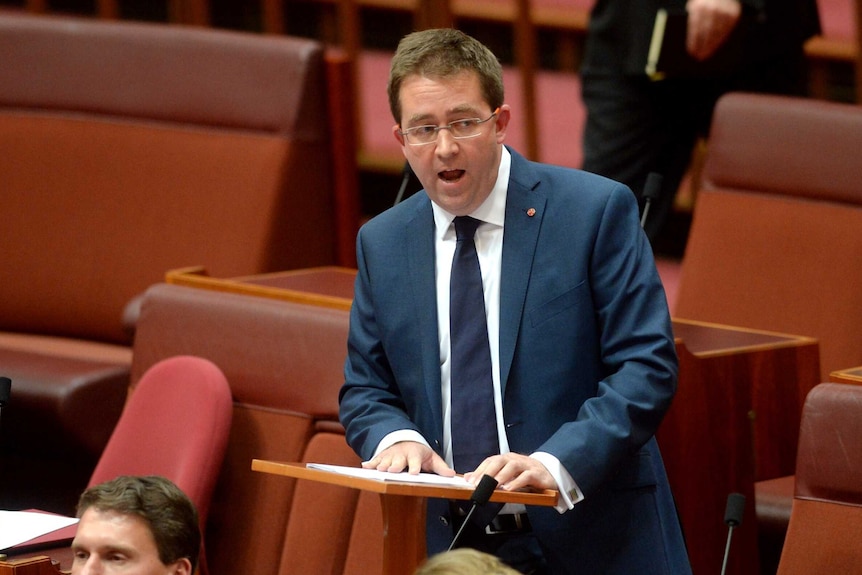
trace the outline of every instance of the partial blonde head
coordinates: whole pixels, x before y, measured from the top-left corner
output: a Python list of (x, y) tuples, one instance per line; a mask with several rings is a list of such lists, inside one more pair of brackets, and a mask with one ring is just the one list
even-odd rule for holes
[(414, 575), (520, 575), (517, 571), (506, 565), (495, 556), (472, 549), (463, 548), (437, 554), (430, 558), (416, 571)]

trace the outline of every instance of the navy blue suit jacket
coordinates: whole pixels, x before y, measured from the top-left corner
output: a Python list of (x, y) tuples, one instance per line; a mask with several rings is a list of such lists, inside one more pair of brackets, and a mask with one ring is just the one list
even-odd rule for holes
[[(549, 452), (559, 459), (585, 493), (585, 500), (563, 515), (552, 509), (528, 508), (533, 528), (556, 573), (688, 573), (688, 564), (665, 473), (653, 435), (674, 395), (677, 363), (667, 304), (647, 239), (640, 229), (635, 198), (626, 186), (585, 172), (534, 163), (513, 152), (506, 207), (502, 259), (499, 349), (504, 418), (510, 447), (515, 453)], [(378, 443), (392, 430), (416, 429), (441, 456), (443, 435), (435, 282), (434, 222), (429, 197), (422, 191), (363, 225), (357, 240), (358, 270), (340, 407), (349, 443), (363, 459), (370, 459)], [(445, 549), (453, 535), (442, 519), (448, 515), (447, 502), (431, 500), (427, 513), (428, 554)]]

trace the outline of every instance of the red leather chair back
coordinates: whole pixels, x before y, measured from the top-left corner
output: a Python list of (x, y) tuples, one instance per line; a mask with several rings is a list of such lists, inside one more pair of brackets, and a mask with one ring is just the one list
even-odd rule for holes
[(789, 526), (777, 575), (790, 575), (818, 573), (859, 573), (862, 565), (862, 436), (862, 386), (826, 383), (817, 386), (808, 395), (803, 412), (798, 453), (795, 493)]
[(90, 480), (90, 486), (112, 479), (119, 475), (160, 475), (169, 478), (193, 500), (199, 512), (201, 524), (205, 523), (211, 498), (226, 449), (232, 415), (231, 391), (222, 372), (211, 361), (191, 356), (178, 356), (163, 360), (146, 371), (131, 396)]
[(821, 381), (826, 381), (830, 372), (862, 364), (862, 290), (858, 289), (862, 276), (862, 164), (859, 153), (862, 140), (862, 110), (860, 106), (800, 98), (734, 93), (722, 97), (714, 113), (702, 188), (697, 197), (681, 273), (675, 309), (676, 317), (813, 337), (820, 341)]

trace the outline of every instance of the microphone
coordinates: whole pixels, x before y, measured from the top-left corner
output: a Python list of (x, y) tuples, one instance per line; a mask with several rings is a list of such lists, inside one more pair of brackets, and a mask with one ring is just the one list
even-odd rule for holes
[(11, 391), (11, 379), (7, 377), (0, 377), (0, 413), (2, 413), (2, 409), (8, 402), (10, 397)]
[(730, 548), (731, 540), (733, 529), (742, 524), (743, 515), (745, 504), (745, 496), (739, 493), (731, 493), (728, 497), (724, 519), (725, 523), (729, 526), (728, 530), (728, 534), (721, 572), (721, 575), (725, 574)]
[(640, 222), (641, 227), (643, 228), (646, 222), (652, 200), (657, 199), (661, 192), (661, 188), (663, 180), (663, 176), (656, 172), (650, 172), (647, 176), (642, 194), (645, 202), (643, 211)]
[(4, 407), (8, 402), (10, 397), (11, 389), (11, 379), (7, 377), (0, 377), (0, 408)]
[(474, 512), (478, 507), (483, 506), (487, 503), (499, 483), (492, 476), (485, 474), (482, 478), (470, 497), (470, 501), (473, 503), (458, 531), (452, 541), (447, 551), (451, 551), (455, 545)]
[(413, 173), (412, 169), (410, 166), (409, 162), (405, 161), (402, 173), (402, 180), (394, 202), (392, 206), (396, 205), (402, 201), (405, 192), (411, 176)]

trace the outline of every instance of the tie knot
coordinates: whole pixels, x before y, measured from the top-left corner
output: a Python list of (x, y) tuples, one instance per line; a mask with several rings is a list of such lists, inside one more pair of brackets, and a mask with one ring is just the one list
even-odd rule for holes
[(473, 239), (476, 230), (481, 223), (480, 220), (467, 216), (459, 216), (454, 218), (454, 222), (457, 240)]

